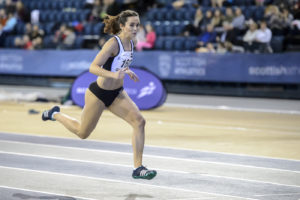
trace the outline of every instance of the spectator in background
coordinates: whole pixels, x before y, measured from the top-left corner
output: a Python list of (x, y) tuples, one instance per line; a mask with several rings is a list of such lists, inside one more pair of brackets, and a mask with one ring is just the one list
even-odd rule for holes
[(257, 24), (253, 21), (251, 21), (250, 25), (249, 23), (249, 28), (244, 36), (243, 35), (244, 48), (246, 52), (254, 52), (254, 43), (256, 39), (257, 31)]
[(206, 28), (206, 31), (203, 33), (198, 37), (198, 41), (197, 45), (198, 48), (205, 47), (207, 43), (212, 43), (216, 42), (217, 33), (214, 30), (214, 26), (212, 24), (208, 24)]
[(227, 7), (225, 13), (224, 20), (222, 21), (225, 21), (231, 24), (235, 16), (234, 17), (233, 11), (231, 7)]
[(264, 1), (266, 0), (255, 0), (256, 7), (257, 6), (263, 6), (264, 5)]
[(53, 43), (57, 46), (62, 43), (66, 36), (65, 35), (65, 31), (67, 27), (66, 28), (66, 24), (62, 24), (57, 31), (56, 31), (53, 39)]
[(28, 35), (24, 35), (23, 38), (23, 48), (26, 50), (33, 50), (33, 46), (32, 41), (31, 41), (29, 36)]
[(271, 5), (267, 7), (265, 11), (265, 19), (269, 28), (270, 28), (275, 35), (283, 35), (284, 24), (282, 15), (278, 7), (274, 5)]
[(6, 0), (5, 3), (5, 9), (7, 13), (14, 13), (12, 14), (16, 13), (16, 5), (14, 1), (10, 0)]
[(186, 25), (183, 31), (183, 35), (186, 36), (187, 36), (194, 35), (192, 36), (199, 35), (201, 32), (201, 28), (203, 21), (204, 17), (203, 19), (203, 14), (201, 8), (198, 8), (196, 11), (193, 22), (194, 23)]
[(288, 28), (289, 30), (292, 26), (292, 23), (294, 18), (292, 14), (291, 14), (287, 8), (284, 8), (282, 12), (282, 19), (283, 23), (284, 33), (287, 33), (288, 32)]
[(224, 30), (220, 37), (218, 36), (216, 40), (218, 41), (216, 42), (226, 43), (224, 42), (229, 42), (233, 44), (236, 44), (237, 35), (235, 30), (234, 29), (233, 25), (229, 23), (226, 21), (224, 21), (223, 24), (223, 30)]
[(223, 16), (220, 10), (221, 9), (217, 9), (214, 11), (214, 15), (211, 22), (214, 26), (216, 29), (220, 29), (220, 27), (222, 27), (223, 20)]
[(17, 48), (19, 48), (27, 50), (33, 50), (34, 48), (31, 40), (30, 39), (29, 35), (26, 34), (21, 37), (16, 37), (14, 42), (14, 46)]
[(72, 49), (74, 45), (76, 37), (76, 35), (74, 31), (71, 27), (67, 27), (64, 32), (63, 34), (65, 35), (64, 39), (62, 41), (58, 46), (58, 49)]
[(179, 9), (185, 6), (185, 5), (189, 6), (193, 6), (198, 4), (197, 0), (176, 0), (172, 2), (172, 7), (175, 9)]
[(156, 39), (156, 34), (151, 24), (147, 23), (145, 27), (146, 29), (147, 34), (146, 35), (146, 41), (144, 42), (138, 42), (136, 46), (137, 51), (142, 51), (144, 49), (152, 49), (154, 47)]
[(101, 5), (100, 18), (102, 20), (107, 16), (105, 15), (109, 15), (114, 16), (118, 14), (121, 10), (121, 8), (118, 3), (114, 0), (103, 0)]
[(3, 28), (4, 27), (6, 23), (7, 19), (7, 15), (5, 9), (1, 8), (0, 9), (0, 26), (1, 24)]
[(211, 0), (211, 3), (212, 7), (216, 8), (217, 7), (221, 8), (223, 5), (224, 0)]
[(272, 49), (270, 45), (270, 44), (272, 38), (272, 34), (271, 30), (267, 27), (267, 23), (264, 21), (263, 20), (260, 24), (260, 28), (257, 32), (255, 40), (256, 44), (257, 44), (258, 50), (261, 53), (272, 53)]
[(33, 29), (29, 36), (31, 41), (32, 41), (33, 47), (35, 49), (41, 49), (42, 47), (43, 39), (44, 35), (44, 31), (41, 29), (40, 29), (38, 25), (33, 25)]
[(103, 18), (101, 16), (102, 8), (101, 1), (99, 0), (94, 0), (93, 5), (92, 3), (92, 8), (90, 17), (89, 17), (90, 19), (88, 20), (93, 21), (98, 21)]
[(17, 20), (13, 13), (8, 13), (8, 18), (6, 22), (6, 23), (3, 28), (3, 32), (9, 33), (13, 31), (16, 24), (17, 24)]
[(235, 29), (239, 32), (240, 32), (245, 29), (245, 17), (242, 12), (241, 8), (237, 7), (235, 10), (235, 17), (233, 19), (232, 24)]
[(204, 30), (206, 30), (207, 26), (208, 25), (212, 23), (213, 14), (211, 10), (207, 10), (205, 13), (205, 15), (202, 21), (201, 26), (201, 32)]
[(146, 32), (143, 24), (140, 24), (136, 37), (137, 41), (137, 43), (141, 42), (145, 42), (146, 40)]
[(28, 23), (26, 22), (30, 22), (30, 13), (26, 7), (25, 9), (24, 3), (23, 5), (22, 1), (17, 1), (16, 4), (16, 10), (19, 21), (20, 19), (23, 22)]
[(25, 33), (23, 34), (31, 35), (32, 31), (32, 27), (31, 23), (26, 23), (25, 26)]

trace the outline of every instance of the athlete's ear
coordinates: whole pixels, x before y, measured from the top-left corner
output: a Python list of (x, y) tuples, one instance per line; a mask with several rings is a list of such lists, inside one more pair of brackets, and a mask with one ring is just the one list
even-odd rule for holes
[(123, 29), (125, 26), (125, 24), (124, 26), (121, 22), (120, 25), (119, 25), (121, 29), (122, 31)]

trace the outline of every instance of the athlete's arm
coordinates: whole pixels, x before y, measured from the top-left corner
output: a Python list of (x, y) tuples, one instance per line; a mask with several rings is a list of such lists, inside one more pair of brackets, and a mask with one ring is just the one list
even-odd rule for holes
[(98, 76), (106, 77), (111, 78), (119, 78), (119, 73), (115, 73), (107, 70), (103, 68), (102, 67), (109, 58), (110, 57), (116, 55), (118, 52), (118, 45), (115, 39), (116, 38), (111, 38), (105, 43), (103, 47), (97, 55), (91, 64), (89, 70), (89, 72)]

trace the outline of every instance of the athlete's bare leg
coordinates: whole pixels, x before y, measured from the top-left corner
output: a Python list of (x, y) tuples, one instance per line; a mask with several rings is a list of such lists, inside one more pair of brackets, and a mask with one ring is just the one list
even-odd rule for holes
[(145, 121), (138, 108), (135, 104), (130, 98), (124, 90), (123, 90), (121, 94), (117, 97), (113, 103), (108, 109), (113, 113), (123, 119), (131, 125), (133, 129), (132, 142), (133, 149), (134, 163), (134, 167), (136, 168), (142, 166), (143, 148), (144, 150), (145, 134), (144, 129), (145, 125)]
[(87, 90), (85, 96), (85, 105), (81, 115), (81, 121), (76, 120), (76, 119), (69, 116), (60, 112), (53, 115), (53, 118), (62, 124), (69, 130), (73, 133), (75, 134), (82, 139), (86, 139), (94, 129), (95, 128), (100, 117), (105, 107), (104, 103), (100, 100), (88, 89)]

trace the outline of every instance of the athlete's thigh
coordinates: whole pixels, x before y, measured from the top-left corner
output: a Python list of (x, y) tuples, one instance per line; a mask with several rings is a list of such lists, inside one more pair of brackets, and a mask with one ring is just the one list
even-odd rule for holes
[(142, 117), (142, 116), (138, 108), (128, 95), (124, 89), (118, 96), (112, 104), (112, 105), (107, 108), (113, 113), (119, 117), (123, 119), (131, 124), (133, 122), (138, 118)]
[(85, 105), (82, 112), (81, 119), (81, 130), (90, 132), (91, 131), (95, 128), (100, 117), (105, 107), (104, 103), (100, 100), (88, 89), (87, 90), (85, 96)]

